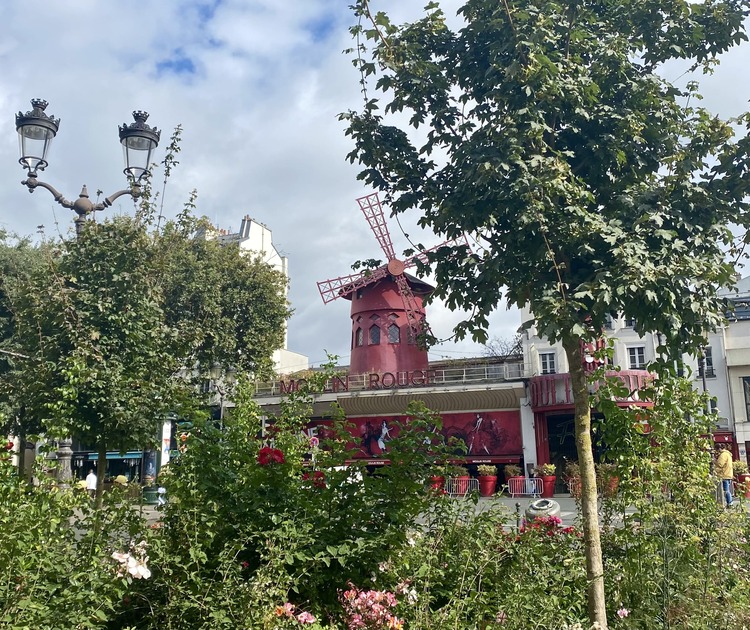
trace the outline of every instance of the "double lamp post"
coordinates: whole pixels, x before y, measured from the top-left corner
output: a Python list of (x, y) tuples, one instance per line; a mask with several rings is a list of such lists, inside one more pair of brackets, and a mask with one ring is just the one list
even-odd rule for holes
[[(128, 179), (129, 187), (114, 193), (100, 202), (94, 203), (89, 198), (87, 187), (83, 186), (78, 198), (72, 202), (67, 199), (51, 185), (38, 179), (38, 173), (48, 166), (47, 157), (50, 145), (59, 130), (60, 119), (46, 113), (47, 101), (40, 99), (32, 99), (32, 109), (26, 113), (18, 112), (15, 118), (19, 141), (20, 157), (19, 162), (27, 172), (27, 178), (21, 182), (32, 194), (39, 186), (49, 191), (57, 203), (76, 212), (75, 225), (76, 235), (80, 237), (87, 215), (108, 208), (121, 196), (128, 195), (137, 200), (142, 194), (141, 185), (144, 177), (148, 177), (152, 153), (158, 147), (160, 131), (147, 125), (148, 113), (141, 111), (133, 111), (134, 122), (119, 127), (119, 137), (123, 148), (125, 164), (124, 172)], [(72, 439), (65, 438), (58, 441), (58, 479), (65, 484), (72, 476), (71, 464), (72, 450)]]

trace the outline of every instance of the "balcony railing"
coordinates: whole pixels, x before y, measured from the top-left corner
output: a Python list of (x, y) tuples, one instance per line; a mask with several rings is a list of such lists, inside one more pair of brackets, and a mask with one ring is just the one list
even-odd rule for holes
[[(570, 374), (564, 373), (560, 374), (544, 375), (532, 377), (529, 382), (531, 403), (533, 409), (572, 407), (574, 403), (571, 389)], [(607, 376), (615, 376), (621, 379), (630, 392), (634, 392), (645, 387), (651, 376), (646, 370), (623, 370), (607, 372)]]

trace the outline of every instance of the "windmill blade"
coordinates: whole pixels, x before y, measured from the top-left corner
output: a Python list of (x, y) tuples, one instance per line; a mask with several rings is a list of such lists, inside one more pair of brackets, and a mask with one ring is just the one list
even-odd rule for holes
[(382, 249), (385, 254), (388, 261), (396, 258), (392, 242), (386, 222), (383, 209), (378, 197), (377, 193), (375, 193), (356, 199), (360, 207)]
[(417, 302), (405, 276), (401, 274), (393, 278), (396, 283), (403, 301), (408, 324), (415, 337), (423, 330), (423, 326), (427, 323), (424, 320), (424, 311), (419, 308)]
[(405, 261), (405, 268), (409, 268), (415, 266), (418, 261), (426, 264), (428, 261), (428, 253), (434, 252), (443, 247), (454, 247), (464, 245), (470, 247), (467, 237), (463, 233), (461, 236), (453, 239), (450, 239), (440, 244), (425, 250), (416, 253), (409, 259)]
[(374, 270), (366, 270), (358, 274), (353, 274), (316, 283), (324, 303), (327, 303), (351, 293), (386, 276), (388, 272), (386, 267), (380, 267)]

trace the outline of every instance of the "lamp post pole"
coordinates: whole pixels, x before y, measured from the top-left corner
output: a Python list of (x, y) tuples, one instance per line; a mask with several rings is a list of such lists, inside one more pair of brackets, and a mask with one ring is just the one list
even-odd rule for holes
[[(47, 157), (50, 145), (59, 130), (60, 119), (46, 113), (47, 101), (34, 98), (31, 102), (32, 109), (25, 113), (17, 112), (15, 119), (19, 139), (20, 163), (27, 172), (27, 178), (21, 182), (32, 193), (38, 188), (44, 188), (52, 194), (56, 202), (62, 206), (73, 210), (76, 214), (74, 221), (77, 239), (81, 236), (88, 214), (110, 207), (116, 199), (127, 194), (136, 200), (142, 195), (141, 184), (144, 177), (148, 178), (151, 155), (158, 145), (160, 137), (160, 131), (147, 125), (148, 113), (141, 111), (133, 111), (134, 123), (119, 126), (119, 137), (124, 151), (125, 171), (130, 187), (116, 192), (97, 203), (91, 202), (85, 184), (77, 199), (71, 202), (51, 185), (38, 179), (38, 173), (48, 166)], [(67, 437), (58, 441), (57, 449), (58, 467), (58, 480), (64, 487), (72, 477), (71, 461), (72, 453), (72, 440)], [(97, 471), (100, 476), (105, 471)]]
[(219, 393), (219, 423), (221, 428), (223, 428), (224, 412), (226, 396), (229, 387), (232, 387), (236, 378), (236, 371), (234, 367), (230, 367), (224, 370), (220, 363), (213, 363), (209, 370), (209, 375), (215, 392)]

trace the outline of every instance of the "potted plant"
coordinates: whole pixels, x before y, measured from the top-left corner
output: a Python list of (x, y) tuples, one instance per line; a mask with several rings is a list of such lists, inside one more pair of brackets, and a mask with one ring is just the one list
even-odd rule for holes
[(554, 496), (554, 492), (556, 480), (556, 466), (551, 463), (545, 463), (537, 466), (534, 470), (536, 476), (542, 479), (543, 487), (541, 498), (551, 498)]
[(430, 489), (445, 492), (444, 488), (445, 486), (445, 465), (437, 465), (432, 469), (432, 473), (428, 481)]
[(471, 478), (466, 467), (458, 465), (453, 467), (451, 475), (453, 479), (453, 493), (459, 496), (463, 496), (467, 494), (470, 480)]
[(519, 465), (513, 464), (504, 465), (504, 472), (509, 494), (513, 496), (524, 493), (524, 477), (522, 473), (522, 469)]
[(734, 475), (737, 481), (737, 494), (741, 493), (744, 494), (745, 498), (750, 498), (750, 475), (748, 472), (748, 466), (746, 462), (741, 460), (733, 461), (733, 469)]
[(565, 465), (563, 478), (568, 488), (571, 497), (578, 498), (580, 495), (581, 482), (579, 462), (567, 460)]
[(513, 478), (523, 477), (522, 470), (520, 466), (515, 464), (509, 464), (504, 466), (504, 471), (506, 480)]
[(610, 498), (616, 496), (619, 484), (619, 478), (616, 474), (616, 465), (612, 463), (603, 462), (596, 464), (597, 484), (603, 497)]
[(491, 497), (495, 492), (497, 480), (497, 466), (482, 464), (477, 466), (478, 473), (480, 496), (485, 497)]

